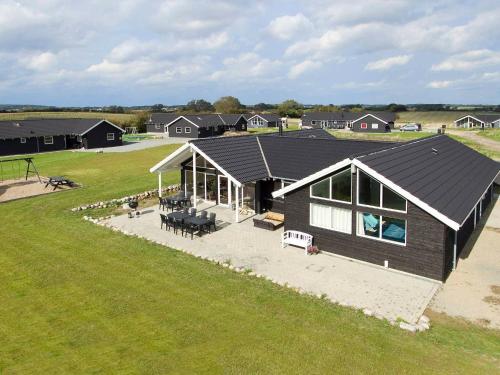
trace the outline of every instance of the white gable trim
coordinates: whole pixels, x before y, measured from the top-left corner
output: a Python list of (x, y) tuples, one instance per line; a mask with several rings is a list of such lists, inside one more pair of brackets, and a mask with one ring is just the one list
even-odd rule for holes
[(333, 165), (321, 170), (298, 181), (293, 183), (286, 187), (278, 190), (272, 193), (273, 198), (281, 197), (282, 196), (301, 187), (310, 183), (327, 175), (345, 167), (351, 164), (351, 160), (347, 158)]
[(247, 120), (249, 122), (255, 117), (260, 117), (263, 121), (268, 122), (268, 120), (267, 120), (260, 115), (258, 114), (256, 114), (254, 115)]
[[(478, 121), (479, 122), (484, 124), (486, 122), (484, 121), (483, 121), (471, 115), (465, 115), (467, 116), (463, 116), (463, 117), (458, 119), (454, 121), (454, 123), (458, 123), (457, 122), (469, 117)], [(497, 121), (496, 119), (495, 121)]]
[(238, 181), (232, 176), (228, 173), (219, 165), (215, 162), (207, 155), (192, 143), (186, 143), (157, 164), (150, 168), (150, 172), (153, 173), (157, 172), (161, 172), (160, 169), (169, 162), (184, 152), (189, 149), (189, 150), (194, 151), (199, 154), (209, 162), (226, 176), (230, 180), (240, 188), (242, 184)]
[(84, 135), (99, 125), (104, 122), (106, 122), (119, 130), (123, 133), (125, 133), (125, 130), (116, 125), (109, 121), (105, 119), (102, 120), (98, 122), (94, 125), (88, 129), (84, 132), (78, 135), (82, 136)]
[(150, 168), (149, 172), (154, 173), (158, 171), (158, 170), (170, 161), (181, 154), (181, 153), (190, 148), (190, 144), (186, 143), (173, 152), (165, 158)]
[(183, 116), (180, 116), (174, 119), (174, 120), (164, 126), (167, 128), (173, 124), (177, 121), (182, 118), (183, 119), (184, 119), (198, 128), (200, 127), (195, 123)]
[(377, 172), (360, 161), (361, 160), (353, 159), (353, 164), (361, 170), (367, 173), (392, 190), (434, 217), (445, 224), (451, 228), (455, 230), (459, 230), (461, 225), (446, 216), (419, 199)]
[(368, 113), (363, 116), (359, 118), (350, 121), (353, 123), (361, 120), (368, 116), (370, 116), (384, 123), (384, 124), (388, 124), (388, 122), (370, 113)]

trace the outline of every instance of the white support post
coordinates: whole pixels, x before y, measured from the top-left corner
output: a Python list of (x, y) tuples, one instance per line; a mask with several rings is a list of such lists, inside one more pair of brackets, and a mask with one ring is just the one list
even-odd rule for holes
[(197, 206), (197, 181), (196, 162), (196, 151), (193, 151), (193, 207), (196, 208)]
[(453, 270), (457, 269), (456, 268), (457, 262), (457, 231), (455, 231), (454, 236), (453, 256)]
[(474, 209), (474, 229), (476, 228), (477, 222), (477, 214), (476, 209), (477, 211), (477, 204)]
[(235, 186), (235, 195), (236, 193), (235, 200), (236, 204), (235, 221), (237, 224), (239, 221), (239, 187), (237, 186)]
[(162, 195), (162, 174), (160, 171), (158, 174), (158, 195), (161, 199)]

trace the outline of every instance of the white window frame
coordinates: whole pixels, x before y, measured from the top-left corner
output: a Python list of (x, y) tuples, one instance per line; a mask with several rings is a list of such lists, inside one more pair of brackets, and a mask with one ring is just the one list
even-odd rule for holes
[[(408, 205), (408, 201), (406, 198), (402, 197), (405, 201), (405, 210), (399, 210), (388, 208), (382, 207), (383, 201), (383, 189), (384, 187), (390, 190), (394, 193), (400, 196), (402, 196), (393, 190), (384, 185), (379, 181), (371, 176), (367, 173), (358, 168), (357, 167), (356, 174), (356, 202), (357, 206), (378, 209), (386, 211), (401, 213), (407, 213)], [(359, 192), (359, 179), (360, 171), (379, 183), (380, 185), (379, 198), (380, 206), (374, 206), (360, 203), (359, 200), (360, 193)]]
[(21, 137), (20, 140), (20, 142), (21, 144), (25, 144), (26, 142), (26, 138), (25, 137)]
[[(352, 215), (353, 211), (350, 209), (341, 207), (324, 205), (312, 202), (310, 202), (309, 207), (310, 205), (309, 216), (309, 224), (310, 226), (324, 229), (333, 231), (339, 233), (350, 235), (352, 234)], [(338, 230), (339, 229), (334, 229), (332, 226), (328, 227), (317, 225), (312, 223), (312, 210), (314, 205), (328, 208), (330, 212), (330, 218), (331, 226), (333, 223), (333, 218), (332, 209), (336, 209), (348, 211), (350, 212), (350, 222), (349, 220), (350, 231), (347, 232)]]
[(161, 125), (159, 124), (155, 124), (155, 129), (159, 130), (160, 128), (161, 130)]
[[(380, 214), (375, 214), (371, 212), (361, 211), (356, 211), (356, 235), (359, 237), (371, 239), (373, 240), (406, 247), (407, 245), (408, 230), (407, 229), (407, 219), (394, 218), (394, 219), (403, 220), (405, 223), (405, 242), (403, 243), (395, 241), (384, 239), (382, 237), (382, 228), (381, 228), (383, 220), (384, 215)], [(379, 223), (379, 237), (375, 237), (366, 235), (359, 233), (359, 224), (360, 216), (364, 213), (366, 213), (381, 217), (380, 218)], [(389, 214), (385, 216), (390, 216)]]
[(115, 134), (113, 133), (107, 133), (106, 139), (108, 140), (106, 141), (114, 141), (115, 139)]
[(377, 123), (372, 123), (371, 126), (372, 129), (379, 129), (379, 124)]
[(320, 180), (310, 185), (310, 198), (332, 202), (334, 202), (346, 204), (352, 204), (352, 174), (350, 174), (351, 178), (351, 190), (350, 199), (351, 200), (347, 201), (338, 200), (331, 198), (332, 194), (332, 180), (331, 182), (332, 177), (333, 177), (349, 170), (350, 172), (349, 168), (334, 174), (329, 177), (328, 176), (329, 182), (329, 194), (330, 198), (318, 197), (313, 195), (312, 187), (317, 183), (321, 182), (326, 179), (324, 179)]
[(176, 134), (181, 134), (182, 132), (182, 127), (178, 127), (174, 128), (176, 129)]
[[(53, 136), (44, 136), (44, 144), (47, 145), (53, 145), (54, 143), (54, 141)], [(50, 141), (46, 141), (48, 140), (50, 139)]]
[(191, 128), (189, 127), (185, 127), (184, 130), (185, 134), (190, 134), (191, 132)]

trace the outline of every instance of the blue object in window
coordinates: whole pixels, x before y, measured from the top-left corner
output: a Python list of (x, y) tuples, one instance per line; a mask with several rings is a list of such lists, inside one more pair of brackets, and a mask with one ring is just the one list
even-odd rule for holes
[(363, 215), (365, 230), (371, 230), (378, 229), (379, 222), (380, 221), (371, 214), (365, 213)]
[(395, 224), (391, 223), (384, 229), (382, 234), (382, 238), (390, 240), (392, 240), (400, 242), (404, 242), (405, 240), (405, 229)]

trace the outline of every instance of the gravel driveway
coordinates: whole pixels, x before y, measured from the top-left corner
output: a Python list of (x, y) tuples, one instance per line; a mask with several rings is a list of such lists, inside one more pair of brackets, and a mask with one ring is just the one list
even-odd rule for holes
[(126, 142), (121, 146), (103, 148), (87, 149), (76, 150), (82, 152), (101, 152), (101, 150), (106, 153), (111, 152), (127, 152), (141, 150), (160, 146), (172, 144), (181, 144), (185, 143), (191, 139), (183, 138), (162, 138), (158, 139), (149, 139), (141, 141), (133, 142)]

